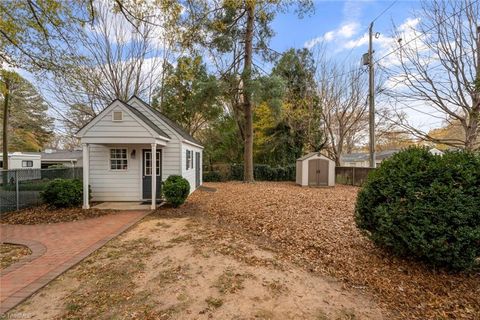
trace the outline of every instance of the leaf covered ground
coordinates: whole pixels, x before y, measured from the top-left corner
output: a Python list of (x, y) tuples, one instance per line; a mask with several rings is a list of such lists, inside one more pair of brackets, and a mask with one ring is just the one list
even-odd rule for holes
[(0, 243), (0, 270), (4, 269), (8, 267), (21, 259), (26, 256), (31, 254), (31, 250), (26, 247), (27, 246), (4, 243)]
[(291, 183), (258, 182), (253, 184), (232, 183), (209, 183), (205, 185), (218, 189), (215, 193), (197, 192), (190, 199), (184, 211), (191, 207), (236, 232), (250, 235), (266, 244), (285, 258), (299, 264), (316, 273), (331, 276), (344, 282), (346, 286), (365, 290), (375, 295), (378, 302), (399, 318), (404, 319), (478, 319), (480, 314), (480, 273), (451, 274), (441, 270), (433, 270), (419, 263), (394, 257), (375, 246), (359, 232), (355, 225), (353, 215), (358, 188), (338, 185), (334, 188), (302, 188)]
[(5, 214), (0, 217), (0, 223), (7, 224), (18, 224), (29, 225), (51, 223), (68, 222), (97, 217), (118, 212), (114, 210), (92, 209), (84, 210), (80, 208), (50, 208), (46, 205), (43, 205), (35, 207), (27, 208)]

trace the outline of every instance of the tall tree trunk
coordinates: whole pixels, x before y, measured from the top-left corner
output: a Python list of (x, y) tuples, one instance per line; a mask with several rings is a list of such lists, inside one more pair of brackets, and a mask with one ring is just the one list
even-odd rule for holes
[(247, 22), (245, 38), (245, 52), (244, 69), (242, 75), (243, 84), (244, 106), (245, 127), (244, 154), (244, 182), (254, 182), (253, 167), (253, 112), (251, 86), (252, 66), (253, 44), (253, 33), (254, 25), (255, 3), (252, 1), (247, 1)]
[[(2, 153), (3, 151), (3, 168), (4, 170), (8, 170), (8, 131), (9, 109), (9, 104), (10, 88), (10, 84), (8, 79), (5, 79), (5, 91), (4, 95), (3, 116), (3, 145), (2, 143), (3, 148)], [(7, 176), (6, 174), (5, 177)]]

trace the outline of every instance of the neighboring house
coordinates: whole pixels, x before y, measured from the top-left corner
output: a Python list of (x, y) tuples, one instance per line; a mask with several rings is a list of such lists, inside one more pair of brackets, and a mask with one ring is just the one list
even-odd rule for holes
[(83, 208), (89, 208), (88, 184), (91, 186), (92, 201), (143, 201), (148, 200), (151, 204), (152, 209), (156, 207), (156, 201), (160, 196), (161, 182), (171, 175), (180, 175), (187, 179), (190, 184), (190, 193), (202, 184), (202, 172), (203, 146), (176, 123), (135, 96), (126, 102), (115, 100), (85, 126), (78, 131), (77, 135), (81, 142), (83, 150), (83, 166), (84, 200)]
[(71, 151), (65, 150), (57, 150), (47, 149), (40, 153), (41, 157), (41, 168), (48, 168), (52, 166), (75, 167), (81, 167), (84, 165), (82, 160), (83, 154), (82, 150), (75, 150)]
[[(38, 153), (34, 154), (25, 153), (19, 152), (8, 153), (8, 170), (19, 169), (39, 169), (41, 166), (41, 158)], [(3, 155), (4, 154), (0, 153), (0, 168), (3, 169)]]
[[(8, 170), (15, 170), (13, 171), (8, 171), (7, 179), (9, 183), (13, 183), (16, 181), (23, 181), (41, 179), (41, 174), (40, 170), (28, 170), (31, 169), (40, 169), (41, 165), (40, 154), (31, 154), (19, 152), (8, 153)], [(3, 155), (4, 154), (0, 153), (0, 171), (4, 170), (3, 169)], [(0, 182), (3, 183), (3, 176)]]
[[(369, 158), (369, 153), (351, 153), (349, 154), (345, 154), (341, 156), (341, 166), (352, 167), (370, 167)], [(389, 158), (401, 149), (394, 149), (392, 150), (387, 150), (376, 152), (375, 156), (375, 160), (377, 167), (384, 160)], [(432, 148), (428, 151), (435, 155), (441, 155), (444, 153), (436, 148)]]

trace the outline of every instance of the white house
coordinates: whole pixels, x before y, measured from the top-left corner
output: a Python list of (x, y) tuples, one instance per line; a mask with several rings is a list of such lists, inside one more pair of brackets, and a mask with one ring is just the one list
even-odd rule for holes
[(191, 193), (202, 184), (202, 170), (203, 146), (176, 123), (134, 95), (126, 102), (115, 100), (85, 126), (78, 131), (77, 135), (81, 142), (83, 150), (83, 169), (84, 201), (83, 208), (89, 208), (88, 184), (91, 186), (92, 201), (149, 201), (153, 210), (156, 206), (156, 200), (160, 194), (161, 182), (171, 175), (181, 175), (189, 181)]
[[(19, 152), (15, 152), (11, 153), (8, 153), (8, 170), (21, 169), (41, 169), (41, 158), (40, 154), (31, 154)], [(3, 168), (3, 155), (4, 154), (0, 153), (0, 168), (4, 169)]]

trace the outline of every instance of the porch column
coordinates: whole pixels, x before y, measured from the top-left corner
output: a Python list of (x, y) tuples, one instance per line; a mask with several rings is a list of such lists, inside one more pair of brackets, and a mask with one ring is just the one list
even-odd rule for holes
[(156, 209), (156, 184), (157, 186), (156, 179), (157, 179), (156, 172), (156, 143), (152, 143), (151, 146), (151, 162), (152, 160), (151, 169), (152, 170), (151, 174), (152, 180), (151, 178), (152, 184), (152, 196), (151, 209), (154, 210)]
[(84, 209), (88, 209), (90, 208), (89, 203), (89, 144), (82, 144), (83, 156), (83, 204), (82, 208)]

